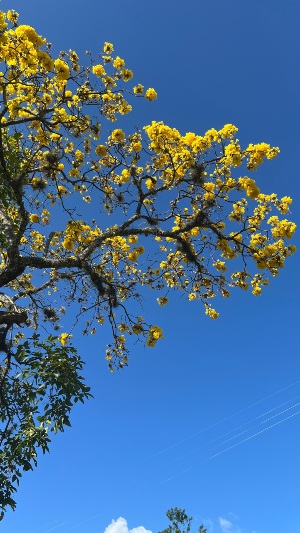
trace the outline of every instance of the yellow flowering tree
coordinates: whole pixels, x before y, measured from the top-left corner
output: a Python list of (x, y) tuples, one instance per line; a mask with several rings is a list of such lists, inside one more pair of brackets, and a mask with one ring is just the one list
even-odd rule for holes
[[(0, 225), (1, 229), (0, 246), (0, 350), (3, 354), (0, 383), (1, 450), (0, 503), (2, 509), (16, 506), (12, 496), (23, 470), (31, 469), (36, 462), (37, 448), (47, 451), (50, 431), (62, 430), (69, 422), (68, 415), (73, 403), (90, 395), (80, 375), (82, 362), (71, 345), (72, 333), (70, 315), (78, 325), (84, 316), (83, 334), (95, 333), (105, 321), (111, 325), (112, 339), (105, 352), (110, 371), (128, 364), (126, 341), (131, 337), (153, 347), (163, 336), (162, 329), (139, 315), (139, 302), (149, 288), (160, 306), (167, 305), (171, 289), (179, 290), (190, 300), (201, 300), (207, 316), (215, 320), (219, 313), (210, 303), (217, 294), (227, 298), (235, 287), (259, 295), (271, 276), (276, 276), (295, 247), (289, 243), (297, 226), (287, 218), (292, 199), (262, 192), (253, 177), (254, 171), (265, 161), (277, 157), (279, 149), (263, 142), (242, 147), (237, 138), (237, 128), (231, 124), (199, 134), (183, 133), (158, 121), (130, 133), (114, 125), (118, 117), (131, 111), (133, 97), (143, 97), (150, 102), (158, 98), (155, 89), (131, 84), (133, 74), (121, 57), (115, 56), (112, 43), (104, 43), (103, 51), (95, 59), (89, 54), (82, 65), (75, 51), (61, 52), (58, 58), (51, 57), (49, 44), (31, 26), (18, 24), (18, 14), (13, 10), (0, 13)], [(107, 136), (101, 130), (108, 120), (111, 124)], [(68, 316), (65, 320), (66, 307), (74, 305)]]

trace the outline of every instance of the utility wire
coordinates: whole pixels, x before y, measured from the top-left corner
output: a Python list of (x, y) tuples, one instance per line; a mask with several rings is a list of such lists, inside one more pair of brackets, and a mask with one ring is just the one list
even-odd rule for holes
[(204, 432), (238, 415), (267, 400), (296, 385), (300, 383), (300, 380), (299, 380), (265, 397), (234, 413), (196, 432), (182, 439), (159, 451), (153, 454), (147, 458), (142, 461), (142, 463), (146, 462), (157, 456), (162, 454), (178, 446), (183, 443)]

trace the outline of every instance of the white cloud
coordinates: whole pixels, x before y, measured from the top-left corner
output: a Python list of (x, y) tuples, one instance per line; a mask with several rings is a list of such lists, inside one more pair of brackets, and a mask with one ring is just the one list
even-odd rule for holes
[(235, 524), (231, 521), (223, 517), (219, 517), (219, 524), (221, 529), (223, 533), (241, 533), (241, 529)]
[(220, 517), (219, 518), (219, 524), (221, 528), (224, 533), (228, 533), (233, 530), (232, 529), (233, 525), (231, 521), (227, 520), (226, 518)]
[(105, 533), (152, 533), (151, 531), (146, 529), (142, 526), (140, 526), (130, 529), (128, 527), (127, 520), (122, 517), (120, 517), (116, 520), (112, 520), (112, 521), (106, 528), (104, 532)]

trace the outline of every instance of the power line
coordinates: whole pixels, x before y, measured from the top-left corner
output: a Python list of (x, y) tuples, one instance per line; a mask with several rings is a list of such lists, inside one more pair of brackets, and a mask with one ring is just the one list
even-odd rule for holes
[(291, 415), (261, 430), (237, 443), (230, 446), (211, 456), (207, 459), (199, 462), (194, 465), (192, 465), (186, 469), (160, 482), (160, 484), (163, 484), (189, 471), (193, 468), (214, 458), (239, 445), (253, 438), (266, 431), (299, 414), (300, 410)]
[[(274, 411), (296, 399), (299, 398), (299, 395), (287, 401), (286, 401), (271, 409), (244, 423), (233, 429), (226, 432), (195, 448), (169, 461), (158, 468), (160, 469), (173, 463), (198, 451), (205, 448), (210, 445), (214, 443), (228, 435), (242, 428)], [(220, 445), (234, 439), (250, 430), (255, 428), (256, 426), (246, 429), (246, 430), (220, 443)], [(296, 403), (296, 404), (289, 408), (274, 415), (275, 417), (298, 405), (300, 405), (300, 403)], [(273, 417), (271, 417), (264, 421), (259, 423), (260, 424), (265, 423)]]
[(142, 461), (142, 463), (146, 462), (157, 456), (162, 454), (178, 446), (183, 443), (204, 432), (238, 415), (267, 400), (296, 385), (300, 383), (300, 380), (299, 380), (261, 399), (238, 411), (196, 432), (184, 438), (161, 450), (155, 453)]

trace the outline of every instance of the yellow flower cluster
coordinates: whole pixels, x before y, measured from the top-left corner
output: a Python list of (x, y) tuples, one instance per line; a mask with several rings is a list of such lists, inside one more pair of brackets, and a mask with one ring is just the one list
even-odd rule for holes
[(96, 154), (100, 157), (106, 156), (107, 154), (108, 148), (104, 145), (98, 145), (95, 150)]
[(262, 291), (262, 289), (261, 285), (265, 285), (264, 286), (268, 285), (269, 281), (270, 280), (264, 279), (263, 280), (263, 276), (260, 274), (256, 274), (251, 281), (252, 291), (252, 295), (253, 293), (256, 297), (257, 296), (261, 295)]
[(140, 84), (139, 84), (133, 88), (134, 94), (138, 95), (142, 95), (144, 91), (144, 86)]
[(204, 186), (203, 187), (206, 192), (204, 194), (204, 199), (208, 201), (210, 201), (214, 200), (215, 194), (214, 195), (215, 184), (212, 182), (205, 182)]
[(230, 139), (234, 137), (238, 130), (239, 129), (235, 126), (231, 124), (227, 124), (223, 126), (223, 128), (219, 131), (219, 135), (224, 139), (230, 138), (228, 139)]
[(159, 339), (163, 339), (163, 333), (162, 329), (158, 326), (154, 325), (156, 326), (151, 326), (149, 329), (149, 333), (148, 338), (146, 342), (146, 345), (149, 347), (154, 347)]
[(71, 334), (63, 333), (58, 337), (58, 341), (63, 345), (61, 346), (66, 346), (71, 338), (72, 338), (72, 336)]
[(247, 177), (243, 177), (238, 180), (238, 182), (239, 186), (245, 190), (247, 196), (253, 199), (257, 198), (260, 193), (260, 190), (256, 185), (255, 181), (252, 179)]
[(264, 143), (259, 143), (257, 144), (251, 144), (246, 148), (245, 152), (248, 157), (248, 166), (247, 164), (249, 170), (254, 170), (262, 163), (265, 158), (270, 159), (274, 159), (278, 155), (280, 151), (278, 147), (270, 148), (270, 144)]
[(104, 53), (108, 54), (108, 55), (112, 54), (112, 53), (114, 50), (113, 44), (108, 42), (105, 42), (104, 45), (103, 49)]
[(217, 242), (217, 246), (216, 244), (217, 249), (221, 250), (221, 257), (231, 260), (236, 256), (235, 252), (233, 251), (228, 242), (226, 239), (219, 239)]
[(31, 250), (39, 252), (43, 251), (44, 248), (45, 236), (40, 233), (37, 231), (31, 231), (30, 234), (31, 241), (31, 245), (30, 246)]
[(234, 203), (233, 202), (232, 208), (233, 208), (231, 213), (229, 214), (228, 219), (232, 221), (236, 221), (240, 222), (244, 220), (243, 219), (245, 211), (246, 202), (245, 200), (243, 201), (238, 201)]
[(119, 143), (123, 142), (125, 139), (125, 135), (122, 129), (117, 129), (113, 130), (110, 137), (112, 141), (112, 142)]
[(118, 70), (119, 70), (125, 67), (125, 61), (118, 56), (117, 56), (113, 62), (113, 66)]
[(54, 68), (57, 76), (57, 80), (67, 80), (70, 75), (70, 71), (68, 66), (66, 62), (58, 58), (54, 62)]
[(272, 244), (268, 244), (257, 251), (253, 255), (253, 259), (256, 261), (257, 267), (260, 270), (268, 269), (273, 276), (277, 275), (279, 269), (283, 268), (285, 261), (285, 257), (292, 255), (296, 251), (296, 247), (292, 245), (286, 247), (283, 240), (280, 239)]
[(248, 290), (249, 284), (246, 280), (251, 276), (245, 271), (237, 271), (239, 272), (234, 272), (231, 276), (231, 278), (233, 281), (234, 286), (238, 287), (245, 291)]
[(220, 271), (224, 272), (228, 270), (226, 265), (224, 261), (222, 261), (218, 260), (214, 262), (212, 266), (213, 266), (219, 271)]
[(214, 309), (210, 307), (207, 306), (205, 312), (205, 314), (209, 316), (210, 318), (214, 320), (218, 318), (219, 317), (219, 313)]
[(232, 142), (226, 146), (224, 152), (225, 154), (224, 163), (231, 166), (236, 167), (240, 166), (242, 163), (242, 156), (240, 147), (236, 142)]
[(286, 196), (283, 196), (277, 206), (280, 212), (284, 214), (288, 213), (289, 211), (289, 207), (292, 203), (292, 199), (290, 197)]
[[(102, 63), (96, 64), (91, 60), (91, 72), (102, 81), (100, 89), (94, 83), (82, 84), (78, 77), (81, 69), (78, 56), (73, 50), (62, 52), (58, 58), (52, 59), (47, 49), (43, 49), (47, 41), (30, 26), (17, 24), (18, 14), (11, 9), (7, 13), (0, 11), (0, 27), (2, 33), (0, 37), (0, 58), (6, 65), (4, 72), (0, 77), (0, 92), (2, 92), (2, 83), (6, 88), (6, 103), (10, 119), (25, 118), (39, 116), (39, 112), (48, 113), (48, 108), (57, 99), (59, 104), (52, 107), (52, 115), (55, 120), (53, 127), (58, 133), (62, 126), (73, 123), (77, 134), (87, 130), (92, 126), (87, 116), (83, 114), (78, 119), (78, 114), (85, 103), (89, 102), (94, 104), (99, 103), (102, 108), (102, 114), (110, 120), (115, 121), (117, 113), (124, 114), (130, 112), (132, 108), (120, 92), (112, 92), (112, 88), (116, 87), (120, 77), (127, 82), (133, 77), (132, 71), (125, 68), (125, 61), (118, 56), (113, 59), (112, 54), (114, 49), (111, 43), (105, 42), (103, 50), (104, 54), (100, 55), (104, 64), (111, 62), (115, 70), (108, 74)], [(34, 138), (47, 146), (55, 134), (46, 128), (42, 128), (40, 120), (33, 120), (29, 127), (34, 131)], [(156, 91), (151, 88), (146, 91), (145, 98), (152, 102), (157, 96)], [(78, 88), (75, 94), (67, 88), (68, 80), (74, 80)], [(138, 95), (143, 95), (143, 86), (138, 83), (133, 92)], [(34, 78), (38, 73), (41, 77), (38, 86)], [(14, 24), (12, 28), (8, 29), (8, 23)], [(21, 82), (25, 75), (26, 83)]]
[[(149, 88), (146, 90), (145, 97), (148, 101), (152, 101), (156, 99), (157, 99), (157, 93), (154, 88)], [(139, 91), (138, 94), (140, 94)]]
[[(76, 245), (76, 253), (83, 249), (83, 247), (88, 245), (97, 237), (101, 235), (101, 231), (97, 226), (92, 230), (91, 226), (85, 223), (81, 220), (75, 221), (68, 221), (66, 229), (64, 233), (64, 237), (61, 244), (64, 249), (68, 251), (72, 251)], [(53, 244), (58, 243), (58, 239), (59, 235), (54, 236)]]
[(92, 72), (98, 77), (100, 77), (105, 75), (106, 73), (104, 68), (103, 65), (99, 64), (94, 66), (93, 65)]
[(272, 236), (275, 238), (282, 238), (291, 239), (296, 229), (296, 224), (285, 219), (280, 221), (278, 217), (279, 216), (273, 216), (269, 218), (268, 223), (272, 225)]
[(161, 297), (157, 298), (157, 301), (159, 305), (163, 307), (163, 306), (167, 305), (168, 301), (169, 301), (167, 297)]
[(40, 218), (38, 214), (31, 214), (29, 217), (30, 222), (34, 223), (38, 223), (40, 220)]

